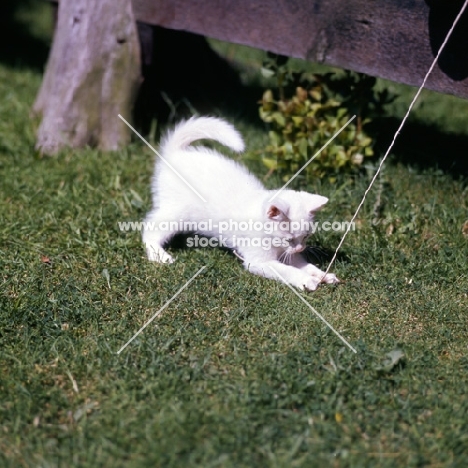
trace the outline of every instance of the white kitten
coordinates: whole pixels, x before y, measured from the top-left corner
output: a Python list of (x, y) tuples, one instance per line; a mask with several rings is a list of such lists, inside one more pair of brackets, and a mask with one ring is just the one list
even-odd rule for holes
[(153, 208), (145, 219), (143, 238), (149, 260), (167, 263), (174, 262), (172, 256), (162, 248), (176, 233), (192, 231), (219, 241), (217, 245), (223, 245), (233, 249), (242, 258), (245, 268), (255, 274), (284, 281), (300, 289), (315, 290), (320, 282), (331, 283), (339, 282), (334, 274), (325, 275), (321, 270), (306, 261), (301, 252), (305, 249), (310, 224), (314, 215), (329, 199), (301, 191), (284, 190), (280, 192), (266, 190), (260, 182), (241, 165), (213, 150), (200, 146), (189, 146), (193, 142), (200, 139), (213, 139), (238, 152), (244, 151), (244, 143), (239, 133), (227, 122), (216, 118), (202, 117), (188, 120), (179, 124), (163, 139), (160, 150), (162, 160), (157, 162), (152, 182)]

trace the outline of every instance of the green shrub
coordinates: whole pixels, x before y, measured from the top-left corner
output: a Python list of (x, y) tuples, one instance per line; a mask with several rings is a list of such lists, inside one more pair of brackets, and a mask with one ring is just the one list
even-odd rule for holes
[[(366, 132), (364, 128), (375, 115), (382, 113), (384, 105), (394, 99), (385, 91), (378, 93), (374, 91), (375, 79), (367, 76), (350, 72), (345, 72), (339, 75), (331, 74), (314, 75), (310, 78), (289, 71), (284, 63), (271, 61), (263, 72), (268, 76), (277, 75), (277, 92), (268, 89), (264, 93), (260, 105), (260, 118), (270, 124), (269, 143), (262, 161), (271, 172), (277, 171), (283, 180), (287, 180), (314, 156), (313, 160), (300, 175), (303, 182), (309, 177), (322, 177), (327, 176), (333, 181), (339, 172), (356, 170), (366, 158), (372, 156), (374, 140)], [(319, 150), (340, 130), (353, 115), (357, 116), (335, 139), (318, 154)]]

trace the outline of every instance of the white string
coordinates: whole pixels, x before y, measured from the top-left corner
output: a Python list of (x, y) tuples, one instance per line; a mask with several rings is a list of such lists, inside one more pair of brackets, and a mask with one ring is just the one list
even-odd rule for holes
[(367, 196), (379, 174), (388, 155), (393, 147), (397, 137), (404, 125), (415, 103), (422, 91), (430, 74), (435, 66), (455, 27), (468, 5), (468, 0), (465, 0), (465, 2), (459, 13), (455, 19), (445, 39), (440, 47), (436, 56), (424, 78), (422, 83), (412, 101), (400, 125), (397, 130), (389, 147), (381, 160), (377, 170), (369, 185), (348, 226), (322, 278), (322, 280), (329, 271), (336, 258), (338, 253), (356, 218), (360, 210), (364, 203)]

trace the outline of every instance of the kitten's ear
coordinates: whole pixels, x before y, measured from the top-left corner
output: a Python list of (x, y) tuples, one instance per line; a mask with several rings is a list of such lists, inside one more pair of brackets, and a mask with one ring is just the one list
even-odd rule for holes
[(279, 221), (285, 219), (286, 217), (285, 213), (282, 210), (278, 205), (279, 204), (273, 204), (268, 207), (267, 211), (267, 215), (269, 219)]
[(318, 195), (312, 195), (312, 199), (310, 203), (309, 204), (309, 210), (310, 214), (314, 214), (315, 212), (319, 210), (328, 202), (328, 198)]

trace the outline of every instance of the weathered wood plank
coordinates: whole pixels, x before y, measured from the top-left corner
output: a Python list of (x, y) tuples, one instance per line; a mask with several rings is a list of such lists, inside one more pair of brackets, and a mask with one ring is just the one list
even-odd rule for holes
[[(420, 84), (455, 17), (463, 4), (463, 0), (452, 0), (448, 2), (439, 0), (193, 0), (132, 0), (137, 20), (168, 28), (188, 31), (227, 41), (251, 46), (290, 56), (349, 69), (416, 86)], [(466, 12), (439, 63), (428, 80), (427, 87), (433, 90), (468, 98), (468, 12)]]

